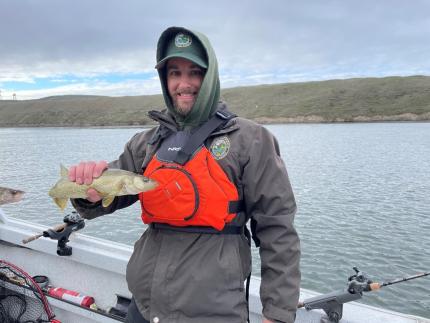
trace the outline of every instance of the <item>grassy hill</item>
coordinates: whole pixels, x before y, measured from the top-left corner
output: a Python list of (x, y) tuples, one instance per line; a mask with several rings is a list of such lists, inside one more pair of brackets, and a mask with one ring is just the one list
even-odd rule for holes
[[(249, 118), (261, 123), (290, 122), (342, 122), (365, 121), (393, 121), (430, 120), (430, 77), (426, 76), (368, 78), (268, 85), (222, 89), (221, 98), (228, 103), (231, 110), (241, 116)], [(0, 126), (114, 126), (143, 125), (151, 123), (145, 113), (149, 110), (163, 108), (164, 104), (161, 95), (114, 97), (96, 96), (66, 96), (50, 97), (36, 100), (14, 101), (0, 101)]]

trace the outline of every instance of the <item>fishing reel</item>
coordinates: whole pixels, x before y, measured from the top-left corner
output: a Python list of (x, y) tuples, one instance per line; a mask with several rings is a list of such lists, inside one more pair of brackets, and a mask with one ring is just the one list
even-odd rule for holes
[(72, 247), (68, 246), (66, 242), (69, 242), (69, 237), (72, 233), (81, 229), (85, 227), (85, 222), (83, 218), (75, 211), (70, 214), (66, 215), (63, 219), (65, 225), (63, 229), (59, 231), (55, 231), (51, 229), (43, 232), (43, 237), (48, 237), (54, 240), (58, 240), (57, 247), (57, 254), (60, 256), (68, 256), (72, 255)]
[(347, 289), (349, 293), (354, 294), (358, 294), (362, 295), (363, 292), (371, 291), (371, 287), (370, 287), (373, 282), (365, 273), (360, 271), (357, 267), (353, 267), (355, 274), (349, 277), (348, 280), (348, 285)]
[[(307, 310), (322, 309), (327, 315), (328, 322), (333, 323), (339, 323), (343, 314), (343, 304), (349, 302), (362, 298), (363, 292), (367, 292), (377, 290), (383, 287), (403, 282), (422, 277), (429, 276), (430, 272), (425, 272), (410, 276), (397, 279), (383, 283), (374, 282), (368, 278), (366, 274), (358, 270), (358, 267), (353, 267), (355, 274), (349, 277), (346, 290), (340, 290), (317, 296), (305, 300), (298, 303), (298, 309), (303, 307)], [(327, 322), (324, 317), (322, 321)]]
[(365, 273), (359, 271), (357, 267), (353, 267), (355, 274), (348, 278), (347, 288), (311, 298), (299, 303), (299, 308), (304, 306), (306, 310), (323, 309), (327, 316), (328, 322), (333, 323), (337, 323), (341, 320), (343, 313), (343, 304), (360, 299), (363, 295), (363, 291), (371, 291), (370, 287), (372, 282)]

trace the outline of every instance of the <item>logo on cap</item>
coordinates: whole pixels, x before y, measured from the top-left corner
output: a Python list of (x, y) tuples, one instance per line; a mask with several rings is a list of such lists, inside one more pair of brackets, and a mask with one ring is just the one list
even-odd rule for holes
[(181, 48), (190, 46), (192, 42), (192, 38), (190, 36), (183, 33), (180, 33), (175, 36), (175, 46)]

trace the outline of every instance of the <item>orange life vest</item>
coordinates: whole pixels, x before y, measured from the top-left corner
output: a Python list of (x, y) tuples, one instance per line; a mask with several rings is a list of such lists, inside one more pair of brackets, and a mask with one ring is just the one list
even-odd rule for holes
[(230, 202), (238, 200), (238, 193), (236, 188), (213, 157), (206, 147), (202, 147), (186, 165), (159, 161), (155, 155), (143, 174), (157, 181), (159, 185), (156, 189), (139, 194), (142, 208), (142, 220), (147, 224), (154, 222), (165, 223), (175, 226), (209, 226), (221, 231), (227, 223), (231, 222), (235, 215), (230, 207)]
[[(236, 187), (229, 179), (221, 167), (206, 147), (200, 144), (197, 149), (191, 148), (193, 144), (183, 147), (182, 152), (189, 150), (187, 161), (182, 164), (171, 160), (166, 161), (167, 158), (160, 158), (156, 153), (144, 171), (144, 175), (157, 181), (159, 185), (156, 189), (139, 194), (142, 211), (142, 219), (144, 223), (163, 223), (178, 227), (191, 226), (197, 226), (212, 227), (219, 231), (223, 229), (226, 224), (232, 221), (239, 209), (239, 195)], [(194, 143), (202, 143), (210, 133), (198, 133), (193, 135)], [(213, 123), (212, 129), (217, 125), (214, 121)], [(206, 132), (211, 132), (207, 126)], [(198, 138), (200, 134), (204, 136)]]

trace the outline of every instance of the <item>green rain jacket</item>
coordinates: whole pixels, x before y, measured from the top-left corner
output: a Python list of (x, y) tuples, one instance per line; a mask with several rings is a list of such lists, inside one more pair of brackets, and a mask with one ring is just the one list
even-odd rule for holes
[[(248, 317), (244, 283), (251, 270), (251, 250), (248, 239), (242, 234), (204, 234), (167, 231), (148, 227), (134, 246), (134, 251), (129, 262), (126, 275), (129, 288), (142, 315), (151, 322), (157, 317), (160, 322), (177, 323), (245, 323)], [(261, 261), (261, 286), (260, 293), (264, 316), (276, 322), (294, 322), (300, 287), (300, 245), (298, 236), (293, 224), (297, 208), (285, 165), (281, 158), (277, 141), (266, 128), (242, 118), (234, 118), (213, 133), (205, 143), (229, 178), (237, 187), (240, 197), (244, 202), (244, 211), (238, 214), (232, 224), (244, 226), (251, 217), (256, 224), (255, 235), (260, 242), (259, 250)], [(142, 174), (162, 141), (165, 132), (200, 123), (218, 109), (226, 109), (226, 105), (217, 101), (214, 109), (214, 98), (218, 98), (219, 84), (215, 56), (212, 49), (199, 34), (193, 34), (201, 40), (208, 52), (209, 65), (196, 105), (205, 111), (187, 119), (180, 120), (172, 113), (166, 110), (159, 112), (152, 111), (149, 115), (160, 124), (149, 131), (137, 133), (125, 146), (124, 152), (114, 161), (108, 165), (112, 168), (120, 168)], [(84, 218), (91, 219), (131, 205), (138, 200), (138, 196), (118, 197), (107, 209), (99, 203), (91, 203), (85, 200), (72, 200), (73, 205)], [(162, 86), (168, 109), (172, 111), (171, 102)], [(219, 151), (219, 142), (223, 143), (224, 151)]]

